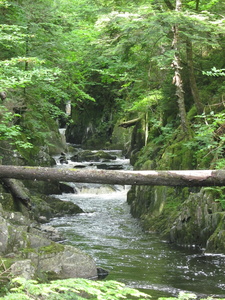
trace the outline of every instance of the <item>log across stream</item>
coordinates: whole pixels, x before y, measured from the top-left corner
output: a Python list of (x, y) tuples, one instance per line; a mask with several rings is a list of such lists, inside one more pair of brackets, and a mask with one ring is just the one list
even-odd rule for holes
[[(133, 218), (130, 214), (129, 210), (129, 206), (126, 201), (126, 196), (129, 186), (102, 184), (78, 183), (69, 183), (74, 189), (74, 193), (59, 195), (54, 195), (65, 201), (71, 201), (79, 205), (85, 212), (75, 216), (66, 216), (52, 219), (50, 224), (58, 229), (63, 235), (67, 243), (69, 243), (85, 251), (95, 258), (97, 265), (109, 271), (108, 280), (117, 280), (126, 283), (128, 286), (140, 289), (150, 294), (154, 300), (159, 297), (172, 296), (177, 296), (180, 291), (193, 292), (199, 295), (205, 296), (212, 295), (225, 296), (224, 268), (225, 260), (225, 256), (205, 254), (200, 249), (185, 249), (173, 246), (162, 240), (155, 234), (143, 232), (138, 220)], [(129, 172), (129, 162), (118, 156), (118, 160), (110, 163), (114, 163), (124, 164), (124, 169)], [(69, 161), (68, 165), (58, 165), (57, 169), (65, 169), (70, 168), (75, 165)], [(87, 162), (82, 162), (85, 168), (95, 170), (95, 165), (89, 167)]]
[(155, 186), (153, 185), (176, 186), (225, 186), (225, 170), (181, 170), (159, 171), (154, 170), (144, 171), (118, 170), (114, 171), (108, 170), (100, 170), (90, 169), (82, 170), (74, 168), (58, 169), (56, 168), (40, 167), (18, 166), (4, 165), (0, 165), (0, 178), (11, 178), (23, 180), (61, 181), (68, 182), (94, 183), (107, 184), (132, 185), (148, 185)]

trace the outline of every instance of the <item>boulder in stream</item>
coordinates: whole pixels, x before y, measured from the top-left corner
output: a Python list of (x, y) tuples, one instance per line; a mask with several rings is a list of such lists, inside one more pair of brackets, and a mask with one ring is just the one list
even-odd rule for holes
[(1, 225), (0, 238), (0, 254), (9, 268), (11, 275), (16, 277), (21, 276), (27, 279), (36, 279), (38, 278), (44, 281), (54, 279), (62, 279), (79, 277), (84, 278), (97, 278), (97, 268), (94, 259), (84, 252), (72, 246), (59, 244), (49, 239), (49, 235), (45, 232), (49, 230), (46, 226), (42, 231), (40, 226), (35, 222), (26, 217), (19, 212), (7, 212), (3, 210), (0, 203), (0, 221)]
[(84, 150), (84, 151), (77, 152), (76, 154), (71, 157), (70, 156), (70, 160), (76, 162), (91, 161), (98, 162), (104, 160), (116, 160), (116, 156), (110, 154), (102, 150), (96, 151), (98, 152), (88, 150)]

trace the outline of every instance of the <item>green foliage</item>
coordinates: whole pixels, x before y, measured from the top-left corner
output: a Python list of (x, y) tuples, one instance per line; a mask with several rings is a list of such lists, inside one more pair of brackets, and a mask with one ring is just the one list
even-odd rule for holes
[[(135, 299), (142, 300), (151, 298), (152, 297), (139, 291), (125, 286), (125, 284), (114, 281), (95, 281), (79, 278), (53, 281), (50, 283), (40, 284), (36, 281), (32, 280), (27, 280), (23, 278), (16, 278), (11, 280), (11, 286), (8, 293), (4, 296), (0, 297), (1, 300), (28, 300), (32, 299), (39, 300), (45, 299), (52, 300), (83, 300), (87, 299), (98, 300), (117, 300), (122, 299), (133, 300)], [(193, 300), (198, 298), (194, 293), (180, 292), (178, 297), (162, 297), (157, 300)], [(215, 299), (211, 297), (209, 298), (199, 300), (211, 300)], [(224, 298), (220, 299), (224, 300)]]
[(198, 165), (196, 166), (201, 167), (201, 165), (205, 159), (209, 158), (207, 165), (202, 165), (203, 168), (210, 167), (210, 163), (214, 158), (216, 160), (216, 164), (220, 164), (213, 167), (217, 168), (221, 165), (224, 160), (223, 156), (225, 147), (224, 142), (225, 142), (225, 138), (223, 135), (223, 133), (218, 135), (217, 131), (224, 122), (225, 112), (218, 113), (214, 113), (212, 110), (211, 113), (207, 114), (204, 113), (201, 115), (196, 116), (197, 123), (193, 124), (194, 132), (194, 138), (186, 142), (186, 146), (191, 149), (194, 150)]
[[(97, 0), (81, 0), (77, 1), (61, 0), (48, 0), (36, 1), (26, 0), (24, 1), (0, 1), (0, 12), (2, 16), (0, 27), (0, 42), (2, 49), (0, 56), (0, 81), (1, 89), (9, 92), (12, 99), (23, 98), (32, 119), (26, 122), (22, 115), (20, 126), (24, 135), (33, 136), (35, 140), (44, 141), (47, 134), (43, 129), (45, 121), (49, 116), (53, 119), (61, 118), (68, 120), (64, 112), (67, 101), (71, 101), (72, 109), (89, 113), (88, 121), (93, 124), (100, 124), (96, 131), (100, 134), (108, 129), (110, 131), (120, 114), (135, 114), (148, 112), (149, 123), (154, 137), (159, 132), (163, 133), (157, 142), (168, 141), (171, 136), (169, 127), (176, 127), (177, 108), (175, 92), (172, 82), (173, 76), (171, 66), (175, 52), (171, 47), (173, 35), (171, 29), (175, 23), (179, 24), (180, 41), (179, 50), (183, 65), (185, 93), (187, 108), (192, 106), (193, 100), (190, 94), (190, 86), (187, 74), (186, 41), (190, 40), (193, 45), (193, 60), (196, 70), (212, 70), (204, 73), (196, 71), (200, 88), (214, 77), (224, 77), (224, 19), (220, 12), (223, 4), (220, 0), (201, 1), (197, 10), (195, 1), (184, 1), (184, 10), (180, 13), (172, 12), (164, 3), (159, 5), (157, 1)], [(224, 93), (224, 86), (213, 81), (212, 90), (220, 89), (220, 93)], [(90, 110), (98, 111), (98, 114), (90, 115)], [(199, 151), (196, 140), (192, 145)], [(205, 146), (208, 136), (205, 141), (201, 141)], [(78, 123), (84, 121), (78, 118)], [(199, 138), (201, 133), (197, 132)], [(212, 67), (216, 65), (218, 69)]]
[(5, 300), (21, 300), (34, 299), (39, 300), (43, 299), (56, 300), (64, 299), (79, 300), (87, 299), (100, 300), (139, 299), (139, 300), (143, 299), (150, 298), (150, 296), (146, 294), (142, 293), (137, 290), (127, 287), (123, 284), (115, 281), (94, 281), (83, 279), (72, 279), (52, 281), (51, 283), (47, 284), (39, 284), (33, 280), (28, 280), (21, 278), (17, 278), (12, 280), (12, 286), (9, 293), (5, 296), (0, 298), (0, 299)]
[(13, 47), (14, 45), (14, 43), (20, 44), (24, 44), (26, 35), (24, 32), (25, 27), (20, 26), (16, 25), (0, 24), (0, 33), (1, 31), (0, 40), (0, 44), (5, 47), (9, 49)]
[[(45, 62), (37, 58), (27, 57), (16, 57), (18, 58), (13, 58), (9, 60), (0, 61), (0, 83), (3, 90), (11, 88), (25, 87), (31, 84), (37, 84), (41, 81), (54, 82), (59, 73), (60, 72), (58, 68), (52, 69), (45, 68), (41, 67), (36, 67), (41, 65)], [(29, 70), (25, 70), (25, 65), (31, 66)]]
[(225, 69), (217, 69), (214, 67), (210, 70), (212, 71), (204, 71), (202, 72), (204, 75), (217, 77), (221, 76), (225, 76)]
[(223, 187), (208, 187), (204, 188), (206, 191), (210, 191), (213, 194), (214, 200), (215, 201), (220, 203), (223, 210), (225, 210), (225, 188)]
[(132, 111), (145, 112), (150, 110), (152, 106), (156, 106), (162, 98), (162, 92), (159, 90), (153, 90), (145, 97), (144, 98), (133, 102), (131, 108), (128, 109), (128, 111)]
[(20, 126), (18, 125), (13, 124), (13, 119), (22, 117), (18, 114), (14, 114), (8, 111), (7, 110), (4, 106), (0, 106), (0, 141), (5, 141), (10, 142), (8, 143), (17, 147), (15, 148), (21, 148), (25, 149), (34, 147), (32, 146), (31, 142), (24, 141), (22, 131)]
[[(184, 292), (180, 292), (178, 297), (162, 297), (157, 300), (192, 300), (197, 299), (197, 296), (195, 294), (191, 293)], [(199, 300), (214, 300), (212, 299), (214, 298), (210, 297), (206, 299), (199, 298)], [(224, 298), (220, 298), (220, 300), (224, 300)]]

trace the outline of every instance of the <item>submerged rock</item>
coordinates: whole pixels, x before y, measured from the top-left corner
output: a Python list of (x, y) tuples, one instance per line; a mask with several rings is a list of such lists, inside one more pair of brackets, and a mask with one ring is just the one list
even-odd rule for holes
[(106, 270), (102, 268), (97, 268), (98, 279), (102, 279), (106, 278), (109, 274), (110, 273)]

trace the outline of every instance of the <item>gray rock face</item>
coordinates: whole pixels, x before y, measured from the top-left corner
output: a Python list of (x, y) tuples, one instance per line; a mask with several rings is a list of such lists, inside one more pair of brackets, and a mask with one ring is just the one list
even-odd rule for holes
[[(12, 264), (10, 269), (13, 276), (21, 276), (27, 279), (34, 279), (38, 278), (47, 279), (62, 279), (79, 277), (84, 278), (90, 278), (97, 277), (97, 268), (94, 259), (87, 254), (72, 246), (59, 244), (53, 241), (48, 238), (47, 229), (41, 230), (38, 225), (32, 224), (30, 220), (18, 212), (14, 213), (5, 212), (2, 208), (0, 203), (0, 255), (7, 258), (7, 256), (13, 257), (19, 259), (14, 263)], [(55, 231), (53, 235), (57, 235)]]
[(202, 189), (199, 193), (191, 194), (188, 198), (183, 204), (181, 212), (178, 215), (170, 231), (170, 237), (172, 242), (176, 242), (187, 245), (192, 243), (201, 247), (206, 248), (206, 252), (211, 252), (224, 253), (225, 249), (225, 240), (221, 237), (219, 244), (218, 241), (218, 235), (222, 235), (222, 231), (225, 229), (221, 225), (221, 221), (225, 218), (225, 213), (218, 202), (213, 201), (213, 197), (210, 193), (206, 192)]
[(50, 246), (34, 249), (25, 255), (27, 259), (22, 259), (14, 263), (11, 267), (11, 272), (13, 276), (19, 276), (28, 279), (40, 278), (45, 279), (51, 280), (73, 278), (97, 278), (97, 269), (96, 265), (94, 261), (90, 256), (78, 249), (72, 246), (66, 245), (64, 246), (53, 243)]
[(128, 194), (128, 202), (131, 206), (131, 213), (136, 217), (141, 217), (144, 226), (146, 230), (150, 230), (158, 232), (166, 239), (173, 243), (189, 247), (192, 246), (204, 248), (205, 252), (216, 253), (225, 253), (225, 211), (219, 202), (215, 201), (215, 197), (210, 190), (203, 188), (198, 192), (192, 193), (183, 189), (178, 192), (174, 188), (164, 187), (155, 187), (141, 186), (139, 187), (132, 187)]
[(72, 246), (66, 245), (62, 251), (55, 253), (47, 253), (39, 254), (35, 259), (34, 256), (32, 260), (40, 270), (48, 275), (50, 275), (51, 279), (60, 279), (81, 277), (82, 278), (88, 278), (97, 277), (97, 269), (94, 260), (90, 256), (78, 249)]
[(1, 216), (0, 217), (0, 252), (4, 253), (5, 251), (6, 253), (8, 242), (9, 233), (8, 230), (8, 224), (6, 220)]
[(18, 277), (22, 277), (28, 280), (31, 279), (35, 277), (35, 268), (32, 264), (32, 261), (27, 259), (25, 260), (23, 260), (15, 262), (11, 267), (11, 272), (13, 276)]

